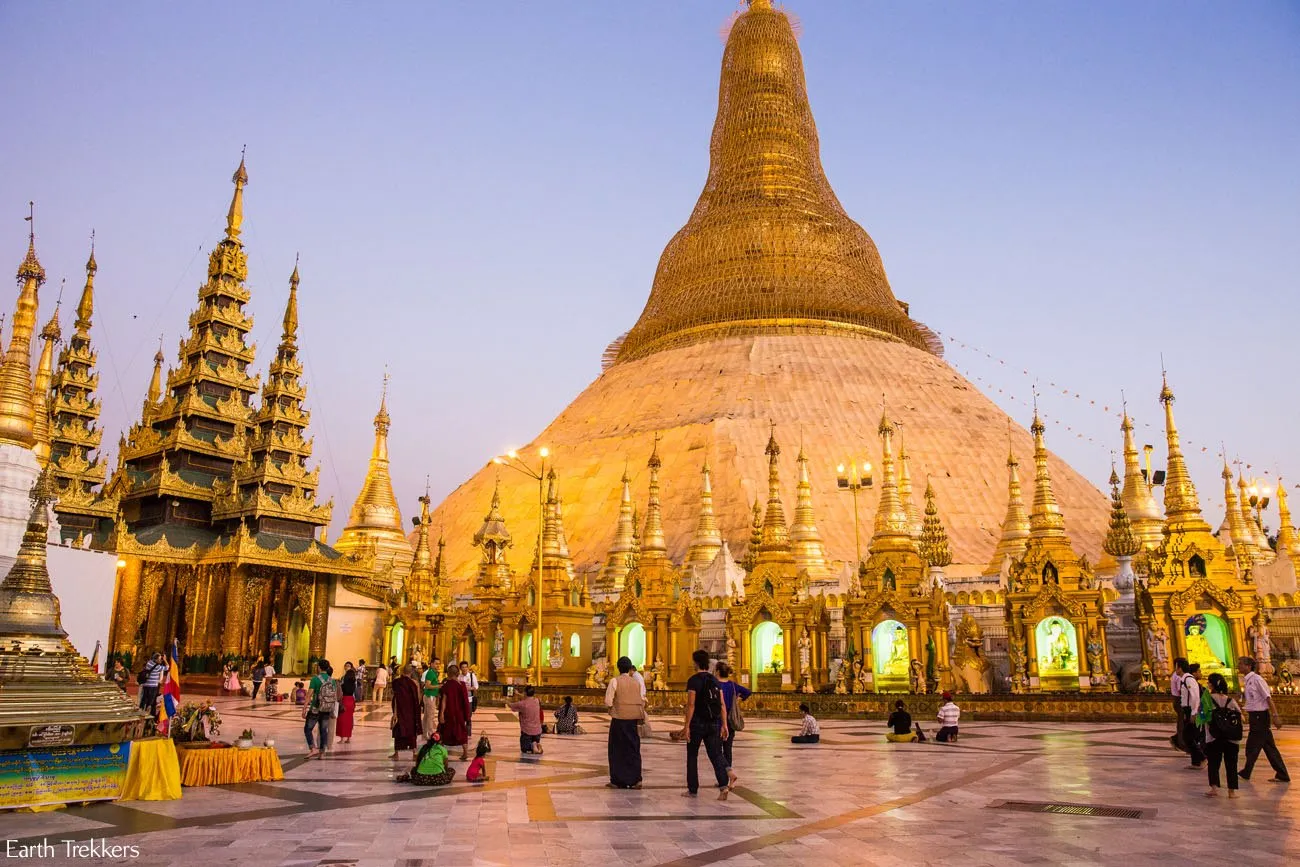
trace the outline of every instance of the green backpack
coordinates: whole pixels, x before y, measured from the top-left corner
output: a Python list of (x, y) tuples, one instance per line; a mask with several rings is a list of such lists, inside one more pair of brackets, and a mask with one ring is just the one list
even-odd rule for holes
[(1203, 728), (1208, 724), (1216, 706), (1211, 696), (1210, 691), (1206, 688), (1202, 687), (1200, 694), (1200, 706), (1195, 718), (1197, 725)]

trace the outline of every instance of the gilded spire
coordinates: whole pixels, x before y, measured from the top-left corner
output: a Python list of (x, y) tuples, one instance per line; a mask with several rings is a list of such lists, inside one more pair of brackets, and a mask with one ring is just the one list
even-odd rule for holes
[(1045, 428), (1035, 409), (1031, 430), (1034, 442), (1035, 488), (1033, 503), (1030, 514), (1030, 534), (1031, 538), (1065, 537), (1065, 526), (1063, 517), (1053, 491), (1048, 463), (1048, 453), (1045, 443)]
[(868, 550), (873, 554), (891, 551), (916, 551), (916, 546), (912, 536), (910, 519), (899, 495), (892, 441), (895, 429), (883, 411), (878, 431), (882, 442), (881, 478), (881, 493), (875, 518), (874, 531)]
[(1221, 475), (1224, 481), (1225, 511), (1224, 523), (1227, 527), (1230, 538), (1227, 542), (1242, 569), (1249, 567), (1256, 558), (1255, 541), (1246, 523), (1247, 519), (1239, 506), (1238, 498), (1233, 488), (1233, 475), (1225, 455), (1223, 468)]
[(91, 324), (94, 306), (93, 298), (94, 280), (97, 270), (97, 265), (94, 252), (94, 236), (92, 231), (91, 249), (86, 265), (86, 280), (76, 310), (75, 330), (78, 336), (87, 338)]
[[(10, 443), (26, 447), (35, 445), (31, 358), (31, 340), (35, 330), (39, 287), (45, 282), (45, 271), (36, 257), (33, 227), (29, 232), (29, 248), (16, 273), (20, 290), (11, 321), (11, 338), (0, 367), (0, 443)], [(27, 220), (34, 223), (33, 215)]]
[(1029, 521), (1023, 501), (1021, 485), (1018, 473), (1019, 463), (1013, 451), (1009, 451), (1007, 462), (1008, 474), (1008, 507), (1002, 526), (1001, 535), (989, 564), (982, 574), (986, 577), (1000, 575), (1008, 558), (1015, 561), (1024, 555), (1030, 531)]
[(146, 408), (157, 403), (161, 399), (162, 391), (162, 368), (165, 358), (160, 346), (154, 357), (154, 366), (147, 392), (146, 401)]
[(1152, 487), (1142, 472), (1138, 449), (1135, 441), (1133, 423), (1125, 410), (1122, 421), (1124, 476), (1121, 496), (1133, 531), (1145, 547), (1155, 547), (1161, 543), (1164, 519), (1152, 493)]
[(1183, 532), (1192, 531), (1210, 533), (1210, 528), (1202, 516), (1198, 495), (1185, 463), (1173, 411), (1174, 395), (1167, 381), (1167, 377), (1162, 377), (1162, 386), (1160, 397), (1165, 413), (1167, 447), (1168, 451), (1164, 492), (1164, 505), (1166, 516), (1166, 528), (1171, 532)]
[(1110, 478), (1111, 492), (1111, 513), (1108, 531), (1103, 543), (1103, 548), (1105, 552), (1117, 558), (1134, 557), (1142, 548), (1142, 543), (1134, 531), (1120, 491), (1120, 479), (1113, 466)]
[(659, 471), (663, 463), (658, 454), (659, 435), (656, 433), (651, 456), (647, 463), (649, 478), (647, 506), (641, 543), (641, 552), (653, 559), (667, 556), (667, 548), (662, 522), (659, 477)]
[(913, 494), (910, 471), (910, 463), (905, 444), (903, 432), (899, 425), (899, 452), (898, 456), (899, 478), (899, 495), (909, 519), (913, 539), (920, 541), (923, 526), (922, 515), (918, 512)]
[(246, 170), (244, 154), (241, 152), (241, 161), (232, 179), (235, 189), (227, 216), (226, 239), (237, 243), (241, 230), (243, 218), (243, 191), (248, 182), (248, 175)]
[(1278, 553), (1283, 556), (1289, 556), (1294, 560), (1300, 559), (1300, 548), (1297, 548), (1296, 532), (1289, 509), (1286, 491), (1283, 480), (1280, 476), (1277, 480), (1277, 501), (1279, 517), (1279, 524), (1276, 539)]
[[(568, 579), (573, 577), (572, 563), (569, 557), (562, 522), (562, 499), (558, 491), (557, 474), (552, 466), (546, 476), (547, 490), (544, 504), (542, 542), (542, 553), (545, 569), (551, 572), (554, 580)], [(535, 557), (534, 568), (538, 564)], [(554, 574), (557, 570), (561, 574)]]
[(619, 512), (614, 538), (609, 548), (606, 563), (600, 577), (600, 586), (607, 592), (618, 593), (622, 591), (628, 574), (633, 566), (637, 548), (635, 511), (632, 497), (630, 480), (626, 467), (621, 481), (622, 488)]
[(854, 333), (928, 349), (928, 342), (891, 291), (877, 247), (864, 230), (847, 216), (827, 181), (820, 159), (818, 134), (808, 99), (802, 61), (790, 19), (767, 2), (755, 2), (732, 25), (723, 57), (718, 107), (710, 148), (710, 167), (704, 189), (687, 224), (669, 242), (659, 262), (650, 297), (638, 321), (621, 345), (619, 362), (718, 334), (753, 334), (798, 331)]
[(762, 541), (764, 511), (760, 502), (756, 497), (752, 506), (751, 533), (746, 553), (742, 561), (743, 568), (747, 571), (752, 571), (756, 563)]
[(815, 519), (807, 456), (801, 446), (797, 459), (799, 474), (794, 521), (790, 528), (790, 535), (797, 568), (807, 571), (815, 577), (825, 573), (828, 568), (826, 553)]
[[(380, 562), (391, 561), (399, 575), (405, 573), (411, 561), (412, 551), (404, 531), (400, 509), (394, 494), (390, 474), (387, 437), (390, 429), (390, 418), (386, 404), (388, 378), (386, 373), (379, 411), (374, 418), (375, 438), (367, 473), (360, 492), (351, 510), (347, 527), (333, 546), (346, 553), (358, 552), (364, 545), (377, 545)], [(498, 500), (494, 494), (494, 505)]]
[(711, 564), (721, 549), (722, 540), (714, 512), (710, 470), (707, 459), (701, 468), (701, 485), (699, 511), (696, 531), (688, 549), (685, 565), (703, 567)]
[(494, 486), (490, 508), (480, 528), (473, 537), (474, 546), (484, 549), (479, 566), (477, 583), (480, 588), (492, 589), (510, 586), (510, 572), (504, 550), (512, 544), (511, 537), (500, 509), (500, 481), (498, 477)]
[(781, 498), (779, 464), (780, 447), (776, 440), (773, 426), (765, 452), (769, 462), (768, 485), (768, 497), (762, 525), (760, 549), (764, 552), (783, 552), (789, 549), (790, 539)]
[(51, 450), (50, 391), (54, 375), (54, 347), (61, 338), (61, 330), (58, 319), (61, 299), (56, 305), (51, 318), (40, 333), (42, 348), (35, 376), (33, 391), (33, 430), (34, 444), (33, 449), (42, 467), (48, 463)]
[(939, 515), (934, 490), (932, 485), (928, 479), (925, 491), (925, 503), (923, 525), (919, 548), (921, 555), (931, 568), (942, 568), (951, 564), (952, 556), (946, 531)]
[(296, 255), (294, 268), (289, 281), (289, 294), (283, 319), (282, 346), (295, 346), (299, 321), (298, 316), (298, 301), (297, 294), (300, 280), (298, 258)]
[(429, 540), (430, 520), (429, 506), (430, 500), (426, 490), (426, 495), (420, 497), (421, 511), (417, 532), (417, 540), (410, 572), (406, 580), (408, 603), (420, 607), (427, 607), (432, 604), (434, 570)]

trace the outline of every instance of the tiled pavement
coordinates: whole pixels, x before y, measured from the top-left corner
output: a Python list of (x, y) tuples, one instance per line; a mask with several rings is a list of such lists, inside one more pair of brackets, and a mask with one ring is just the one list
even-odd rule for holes
[[(511, 715), (483, 707), (474, 724), (492, 736), (491, 783), (476, 787), (459, 780), (446, 788), (422, 789), (392, 782), (401, 767), (389, 760), (387, 710), (366, 710), (353, 740), (324, 761), (307, 761), (297, 710), (220, 700), (227, 732), (249, 727), (275, 738), (287, 773), (284, 782), (187, 790), (181, 802), (122, 802), (41, 814), (0, 814), (0, 837), (22, 840), (103, 839), (140, 848), (134, 865), (353, 865), (357, 867), (485, 865), (658, 864), (976, 865), (1065, 864), (1280, 864), (1300, 850), (1300, 796), (1258, 772), (1238, 800), (1206, 799), (1204, 771), (1185, 770), (1186, 758), (1168, 748), (1164, 728), (1110, 724), (969, 723), (958, 745), (886, 745), (880, 721), (824, 722), (821, 745), (792, 748), (793, 721), (752, 719), (736, 741), (735, 762), (741, 780), (730, 801), (721, 804), (705, 789), (698, 799), (682, 799), (684, 748), (666, 738), (673, 721), (654, 719), (655, 736), (642, 746), (647, 785), (641, 792), (605, 789), (605, 718), (585, 715), (583, 737), (547, 737), (541, 759), (520, 759)], [(1139, 819), (1029, 813), (994, 806), (1009, 800), (1116, 806), (1144, 810)], [(1279, 739), (1293, 769), (1300, 770), (1300, 731), (1284, 729)], [(125, 863), (91, 859), (78, 864)]]

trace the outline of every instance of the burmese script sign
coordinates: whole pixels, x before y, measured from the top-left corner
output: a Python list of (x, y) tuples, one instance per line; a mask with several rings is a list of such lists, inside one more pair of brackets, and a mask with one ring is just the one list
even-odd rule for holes
[(66, 724), (48, 724), (50, 725), (31, 726), (26, 747), (37, 749), (55, 747), (72, 746), (74, 737), (74, 726)]
[(7, 809), (117, 798), (126, 775), (130, 742), (119, 744), (106, 744), (50, 749), (0, 752), (0, 809)]

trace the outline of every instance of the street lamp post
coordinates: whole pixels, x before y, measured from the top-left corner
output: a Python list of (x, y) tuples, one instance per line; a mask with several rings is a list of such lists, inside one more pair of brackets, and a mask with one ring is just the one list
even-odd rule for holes
[(536, 613), (534, 627), (534, 640), (532, 649), (534, 676), (538, 686), (542, 686), (542, 618), (544, 587), (543, 577), (544, 565), (543, 543), (545, 516), (545, 486), (547, 462), (550, 453), (548, 448), (542, 446), (537, 452), (540, 462), (536, 471), (524, 461), (514, 449), (492, 460), (495, 464), (508, 467), (538, 481), (539, 495), (539, 513), (537, 537), (538, 576), (535, 591)]
[(853, 500), (856, 557), (857, 563), (856, 568), (861, 569), (862, 562), (858, 500), (859, 490), (873, 487), (872, 466), (869, 461), (864, 461), (860, 469), (856, 463), (851, 461), (847, 469), (844, 464), (837, 465), (837, 488), (841, 491), (846, 491), (851, 493)]
[(1262, 522), (1262, 512), (1267, 509), (1270, 502), (1270, 488), (1259, 480), (1253, 479), (1248, 489), (1248, 503), (1255, 513), (1255, 519), (1261, 533), (1267, 538), (1267, 533)]

